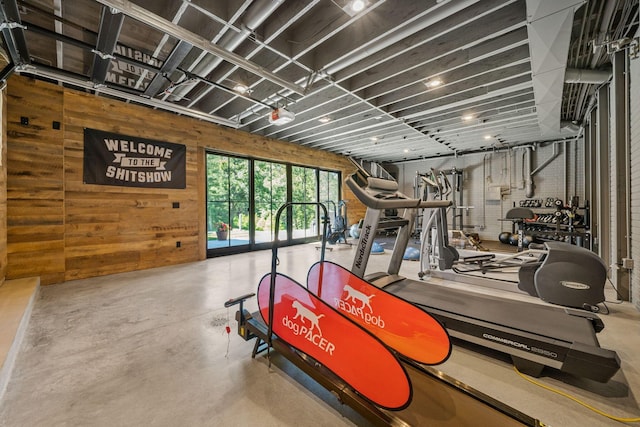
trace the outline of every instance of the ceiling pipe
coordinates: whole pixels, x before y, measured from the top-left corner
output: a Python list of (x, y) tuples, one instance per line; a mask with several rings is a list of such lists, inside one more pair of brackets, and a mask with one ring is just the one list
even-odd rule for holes
[(565, 72), (565, 77), (564, 82), (569, 83), (601, 84), (609, 81), (612, 75), (611, 71), (605, 71), (585, 69), (581, 69), (567, 68)]
[(227, 61), (300, 95), (304, 95), (304, 88), (294, 83), (287, 81), (261, 66), (246, 59), (239, 55), (222, 48), (208, 40), (169, 21), (127, 0), (97, 0), (97, 2), (116, 9), (120, 12), (149, 26), (178, 39), (190, 43), (190, 44), (214, 55), (218, 56)]
[(535, 193), (535, 184), (533, 179), (532, 166), (532, 148), (527, 146), (525, 149), (525, 157), (523, 167), (524, 169), (523, 174), (525, 178), (525, 198), (532, 198)]
[(144, 97), (128, 93), (105, 86), (96, 87), (92, 81), (87, 81), (57, 72), (47, 70), (39, 67), (30, 65), (15, 69), (17, 74), (29, 74), (43, 77), (72, 85), (111, 96), (118, 99), (124, 99), (151, 107), (180, 114), (208, 122), (235, 128), (239, 128), (239, 123), (225, 118), (205, 113), (178, 105), (165, 102), (157, 99)]
[[(240, 32), (232, 31), (227, 31), (216, 44), (227, 51), (233, 51), (255, 31), (278, 7), (284, 3), (284, 0), (258, 0), (250, 6), (244, 14), (240, 28)], [(191, 72), (195, 74), (207, 78), (212, 71), (224, 60), (219, 56), (205, 56), (196, 66)], [(180, 86), (167, 98), (172, 101), (176, 101), (181, 99), (187, 95), (196, 85), (196, 83), (188, 83)]]

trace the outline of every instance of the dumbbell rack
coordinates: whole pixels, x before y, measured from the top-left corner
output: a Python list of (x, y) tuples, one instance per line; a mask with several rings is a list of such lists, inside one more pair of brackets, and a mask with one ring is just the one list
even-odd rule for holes
[(565, 205), (561, 200), (554, 198), (547, 198), (546, 200), (538, 199), (529, 199), (520, 201), (520, 206), (525, 207), (530, 207), (538, 209), (545, 209), (545, 211), (535, 212), (537, 216), (536, 221), (525, 221), (523, 225), (524, 234), (533, 236), (536, 241), (562, 241), (587, 248), (591, 250), (590, 215), (589, 203), (586, 200), (584, 206), (577, 206), (578, 202), (577, 198), (573, 198), (570, 207)]

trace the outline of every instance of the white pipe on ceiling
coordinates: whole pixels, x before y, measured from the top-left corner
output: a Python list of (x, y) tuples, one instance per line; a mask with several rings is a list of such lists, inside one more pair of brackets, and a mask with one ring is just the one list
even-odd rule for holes
[(564, 81), (567, 83), (600, 84), (606, 82), (610, 79), (612, 75), (610, 71), (604, 71), (585, 69), (581, 69), (567, 68), (565, 72), (565, 77)]

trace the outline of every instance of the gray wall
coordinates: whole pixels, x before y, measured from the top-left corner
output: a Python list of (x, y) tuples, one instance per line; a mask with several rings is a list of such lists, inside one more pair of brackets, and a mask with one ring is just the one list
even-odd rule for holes
[[(397, 164), (399, 182), (404, 193), (410, 195), (414, 194), (413, 182), (417, 172), (426, 172), (431, 168), (446, 170), (454, 167), (463, 170), (463, 205), (474, 207), (464, 213), (464, 231), (477, 232), (482, 240), (497, 240), (500, 231), (511, 231), (511, 222), (498, 221), (505, 217), (506, 212), (520, 201), (526, 199), (523, 175), (524, 149), (492, 152), (488, 154), (476, 154), (432, 160), (413, 161)], [(559, 143), (556, 157), (534, 176), (535, 190), (534, 199), (559, 198), (566, 202), (571, 196), (577, 195), (580, 199), (580, 206), (584, 205), (583, 145), (581, 140)], [(553, 156), (553, 143), (536, 147), (532, 154), (532, 171)], [(490, 193), (491, 187), (502, 186), (505, 194), (498, 200), (491, 200)], [(533, 212), (553, 212), (553, 209), (537, 209)]]

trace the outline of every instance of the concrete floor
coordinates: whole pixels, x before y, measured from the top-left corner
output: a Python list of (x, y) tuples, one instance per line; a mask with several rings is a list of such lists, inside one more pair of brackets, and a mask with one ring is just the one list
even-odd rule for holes
[[(291, 371), (298, 380), (304, 377), (283, 363), (275, 363), (269, 368), (263, 356), (251, 360), (252, 343), (244, 342), (235, 332), (234, 309), (223, 309), (223, 301), (255, 290), (259, 278), (270, 270), (271, 251), (263, 251), (212, 259), (195, 263), (69, 282), (42, 288), (34, 307), (30, 324), (5, 395), (0, 404), (0, 426), (320, 426), (365, 425), (364, 421), (318, 387), (307, 388), (284, 371)], [(455, 344), (451, 358), (438, 368), (447, 374), (549, 425), (557, 427), (619, 425), (568, 400), (525, 381), (515, 373), (508, 359), (500, 354), (476, 347)], [(629, 303), (608, 305), (612, 314), (601, 316), (607, 326), (599, 336), (602, 347), (616, 350), (622, 361), (622, 368), (610, 382), (603, 384), (547, 370), (539, 381), (577, 397), (598, 408), (621, 417), (639, 417), (640, 370), (640, 314)], [(304, 284), (307, 270), (320, 256), (314, 244), (280, 249), (280, 270)], [(343, 247), (327, 253), (327, 258), (350, 268), (355, 248)], [(389, 259), (389, 253), (371, 257), (369, 272), (383, 270)], [(404, 262), (402, 273), (408, 277), (417, 277), (417, 262)], [(256, 308), (255, 299), (249, 305), (250, 311)], [(230, 335), (225, 330), (227, 324), (233, 329)]]

